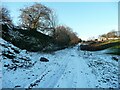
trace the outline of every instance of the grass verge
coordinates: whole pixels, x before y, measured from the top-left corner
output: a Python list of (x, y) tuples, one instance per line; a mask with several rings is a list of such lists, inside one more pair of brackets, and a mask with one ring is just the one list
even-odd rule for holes
[(87, 42), (85, 46), (85, 44), (81, 44), (80, 47), (81, 50), (90, 51), (97, 51), (102, 50), (109, 49), (108, 52), (109, 50), (108, 54), (111, 54), (120, 55), (120, 39), (116, 40), (109, 40), (102, 42), (89, 43), (88, 45)]

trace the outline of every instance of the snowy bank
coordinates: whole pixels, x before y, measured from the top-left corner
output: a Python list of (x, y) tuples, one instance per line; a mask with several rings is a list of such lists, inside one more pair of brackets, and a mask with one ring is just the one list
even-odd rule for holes
[[(2, 88), (51, 88), (118, 88), (118, 61), (113, 60), (112, 57), (115, 57), (119, 59), (119, 56), (112, 55), (108, 55), (101, 52), (96, 52), (82, 51), (78, 51), (78, 46), (76, 46), (72, 48), (67, 48), (63, 50), (57, 51), (53, 53), (45, 54), (46, 53), (29, 52), (25, 50), (22, 50), (9, 43), (2, 39), (0, 39), (1, 44), (0, 48), (3, 52), (2, 59), (1, 58), (2, 66), (2, 73), (1, 77), (2, 81)], [(49, 60), (48, 62), (41, 62), (39, 58), (43, 57)]]

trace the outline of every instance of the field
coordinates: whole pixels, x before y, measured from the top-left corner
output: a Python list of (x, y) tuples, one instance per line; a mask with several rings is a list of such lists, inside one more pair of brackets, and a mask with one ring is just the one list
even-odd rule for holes
[(81, 44), (80, 48), (81, 50), (92, 51), (96, 51), (108, 49), (109, 52), (106, 53), (113, 54), (120, 55), (120, 39), (116, 39), (118, 40), (114, 40), (100, 41), (102, 42), (95, 41), (97, 42), (92, 41), (88, 43), (88, 42), (83, 43), (85, 44)]

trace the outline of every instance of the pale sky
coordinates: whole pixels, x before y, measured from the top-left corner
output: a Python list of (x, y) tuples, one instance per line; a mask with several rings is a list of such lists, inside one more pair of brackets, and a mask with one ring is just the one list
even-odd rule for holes
[[(108, 32), (114, 29), (117, 30), (118, 30), (118, 3), (116, 2), (42, 2), (43, 5), (45, 5), (50, 8), (53, 9), (57, 16), (59, 22), (57, 23), (61, 25), (66, 25), (70, 27), (77, 33), (79, 37), (86, 40), (87, 39), (90, 37), (97, 36), (101, 34), (107, 33)], [(2, 5), (6, 7), (10, 10), (10, 13), (13, 19), (13, 21), (16, 25), (18, 23), (18, 19), (19, 13), (20, 15), (19, 9), (23, 8), (24, 6), (28, 6), (33, 4), (33, 2), (3, 2)]]

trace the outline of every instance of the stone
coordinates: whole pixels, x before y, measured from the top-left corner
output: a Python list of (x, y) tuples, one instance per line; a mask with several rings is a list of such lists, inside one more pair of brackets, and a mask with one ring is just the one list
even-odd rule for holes
[(116, 57), (112, 57), (112, 59), (118, 61), (118, 58)]
[(41, 57), (40, 60), (42, 62), (48, 62), (49, 60), (43, 57)]

